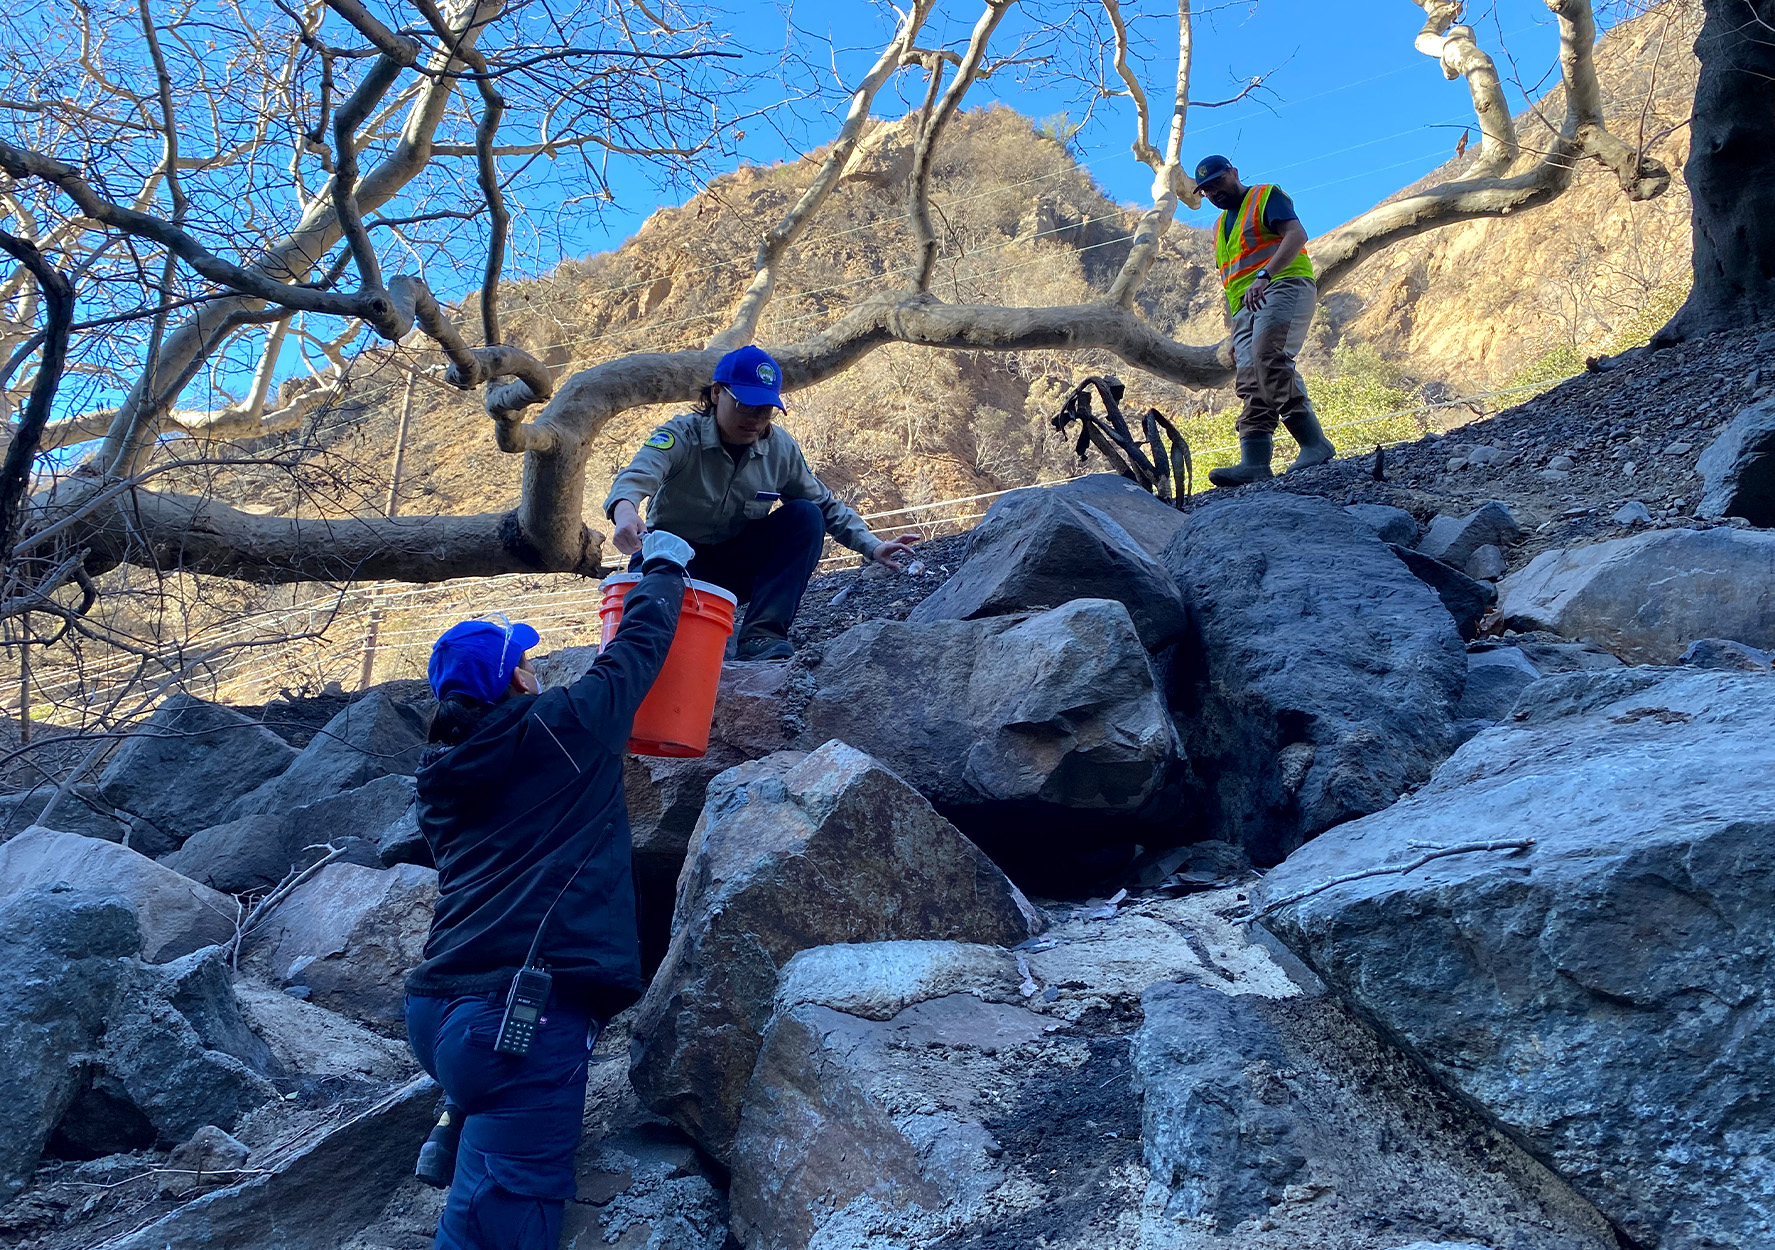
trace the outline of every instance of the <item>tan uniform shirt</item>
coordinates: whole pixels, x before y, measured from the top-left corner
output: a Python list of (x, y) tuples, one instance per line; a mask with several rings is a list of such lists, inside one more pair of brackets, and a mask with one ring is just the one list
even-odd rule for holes
[(749, 446), (737, 464), (722, 445), (714, 417), (694, 413), (677, 416), (655, 430), (615, 480), (602, 508), (608, 518), (617, 502), (626, 499), (638, 508), (648, 498), (647, 526), (668, 531), (696, 544), (711, 545), (735, 538), (748, 523), (765, 517), (776, 500), (807, 499), (820, 507), (828, 535), (847, 547), (869, 557), (881, 544), (851, 507), (841, 501), (813, 474), (797, 441), (775, 424), (764, 437)]

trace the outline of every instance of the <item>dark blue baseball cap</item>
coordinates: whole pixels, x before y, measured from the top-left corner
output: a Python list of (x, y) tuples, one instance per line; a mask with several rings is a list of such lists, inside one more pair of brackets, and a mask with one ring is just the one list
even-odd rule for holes
[(506, 692), (524, 655), (540, 641), (537, 631), (527, 624), (508, 622), (502, 619), (462, 621), (446, 630), (434, 645), (427, 670), (434, 695), (440, 700), (452, 694), (463, 694), (485, 703), (496, 703)]
[(1233, 167), (1230, 161), (1224, 155), (1209, 155), (1199, 162), (1195, 170), (1194, 180), (1198, 186), (1213, 179)]
[(713, 375), (713, 381), (728, 388), (739, 403), (757, 407), (768, 406), (781, 409), (781, 369), (770, 355), (756, 346), (747, 346), (728, 353), (718, 362)]

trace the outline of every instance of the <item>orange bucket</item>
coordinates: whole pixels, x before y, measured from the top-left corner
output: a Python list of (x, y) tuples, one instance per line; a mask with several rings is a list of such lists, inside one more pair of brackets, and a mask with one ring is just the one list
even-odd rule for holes
[[(636, 713), (627, 747), (633, 754), (669, 757), (699, 757), (706, 753), (727, 641), (732, 631), (738, 600), (731, 592), (706, 582), (688, 580), (677, 630), (660, 674)], [(616, 573), (601, 582), (602, 649), (616, 634), (623, 616), (623, 597), (641, 578), (641, 573)]]

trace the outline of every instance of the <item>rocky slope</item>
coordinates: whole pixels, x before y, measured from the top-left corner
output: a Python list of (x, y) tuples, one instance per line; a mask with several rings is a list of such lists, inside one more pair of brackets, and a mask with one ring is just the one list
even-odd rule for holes
[[(1775, 760), (1775, 532), (1753, 522), (1775, 517), (1775, 329), (1636, 356), (1451, 438), (1344, 461), (1172, 509), (1111, 476), (1006, 497), (973, 535), (930, 549), (920, 572), (844, 572), (813, 588), (795, 663), (726, 668), (708, 757), (627, 762), (652, 987), (599, 1045), (566, 1245), (758, 1250), (1145, 1246), (1170, 1250), (1619, 1250), (1717, 1250), (1775, 1239), (1768, 1175), (1773, 850), (1763, 780)], [(43, 1250), (217, 1245), (405, 1250), (427, 1243), (440, 1198), (404, 1175), (436, 1101), (398, 1039), (399, 975), (418, 958), (436, 882), (410, 806), (427, 700), (412, 683), (351, 698), (241, 710), (177, 696), (43, 829), (36, 795), (13, 797), (0, 853), (0, 987), (8, 1100), (0, 1142), (0, 1243)], [(569, 650), (542, 666), (549, 685), (575, 680), (592, 656)]]

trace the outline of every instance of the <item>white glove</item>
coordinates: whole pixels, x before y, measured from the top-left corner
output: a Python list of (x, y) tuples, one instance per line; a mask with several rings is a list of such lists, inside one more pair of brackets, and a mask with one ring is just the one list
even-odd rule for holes
[(664, 530), (654, 529), (648, 532), (642, 542), (641, 550), (643, 566), (655, 559), (663, 559), (677, 566), (681, 571), (686, 569), (695, 555), (694, 549), (687, 541), (676, 535)]

